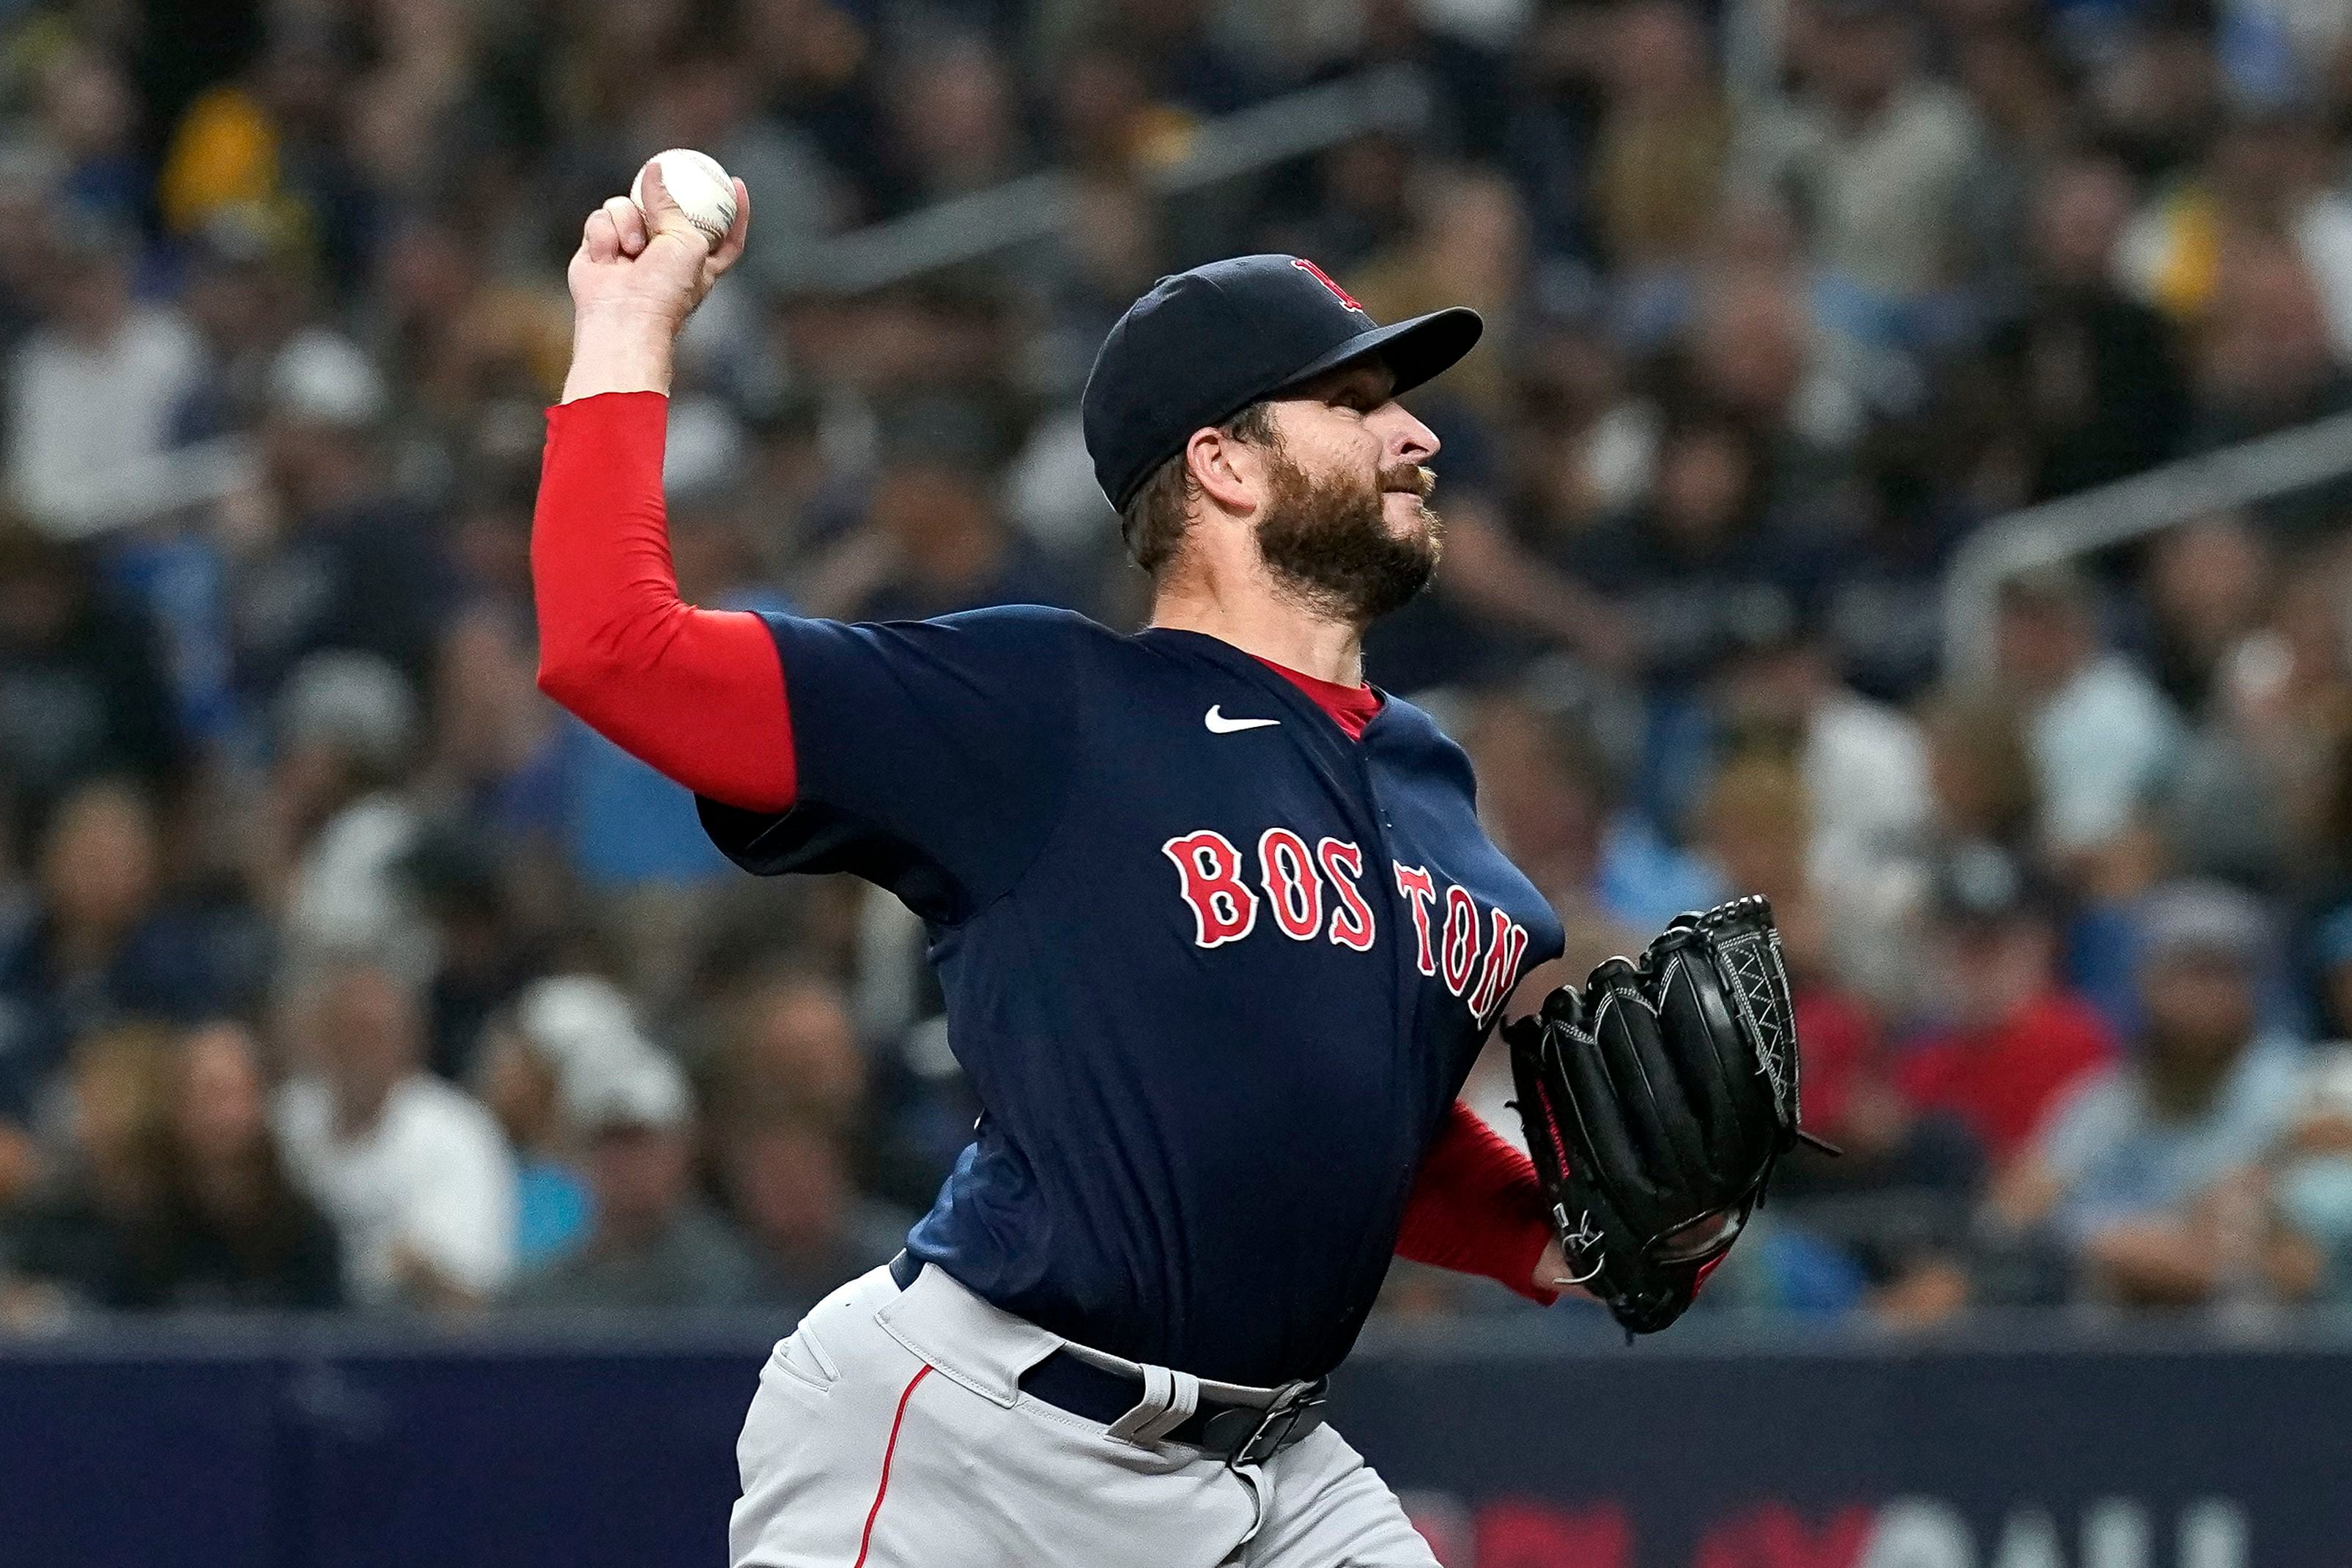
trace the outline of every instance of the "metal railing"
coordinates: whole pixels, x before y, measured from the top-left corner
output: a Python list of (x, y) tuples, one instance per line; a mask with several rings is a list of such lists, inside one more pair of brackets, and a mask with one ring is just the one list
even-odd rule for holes
[(2003, 582), (2025, 572), (2147, 536), (2199, 516), (2253, 504), (2352, 474), (2352, 414), (2344, 414), (2166, 465), (2132, 478), (1997, 518), (1970, 536), (1956, 553), (1947, 577), (1944, 604), (1947, 668), (1956, 674), (1982, 672), (1990, 662), (1998, 593)]
[[(1202, 123), (1181, 157), (1146, 172), (1142, 184), (1156, 196), (1181, 195), (1280, 163), (1375, 130), (1413, 131), (1426, 121), (1430, 98), (1418, 71), (1393, 65), (1309, 88)], [(808, 272), (830, 288), (848, 294), (868, 291), (953, 267), (1049, 236), (1069, 219), (1078, 182), (1064, 170), (1034, 174), (830, 239), (816, 248)]]

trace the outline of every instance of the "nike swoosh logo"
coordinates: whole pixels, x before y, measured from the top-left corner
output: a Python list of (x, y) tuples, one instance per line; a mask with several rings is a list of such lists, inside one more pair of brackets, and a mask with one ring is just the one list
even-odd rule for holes
[(1220, 704), (1212, 706), (1204, 716), (1204, 725), (1211, 733), (1225, 734), (1264, 727), (1278, 726), (1280, 720), (1262, 718), (1244, 719), (1227, 719), (1222, 715)]

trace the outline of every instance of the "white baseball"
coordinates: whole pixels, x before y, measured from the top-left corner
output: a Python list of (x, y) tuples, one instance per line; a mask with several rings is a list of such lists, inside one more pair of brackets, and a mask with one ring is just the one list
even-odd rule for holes
[[(691, 149), (670, 149), (658, 153), (650, 161), (659, 168), (663, 183), (690, 224), (716, 248), (733, 224), (738, 210), (732, 182), (724, 168), (709, 155)], [(631, 201), (645, 212), (644, 171), (641, 167), (630, 191)]]

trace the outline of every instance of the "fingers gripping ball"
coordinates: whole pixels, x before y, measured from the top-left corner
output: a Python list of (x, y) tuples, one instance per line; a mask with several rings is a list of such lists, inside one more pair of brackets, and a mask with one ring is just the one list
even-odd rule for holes
[[(738, 212), (733, 184), (726, 170), (709, 154), (688, 149), (671, 149), (656, 154), (650, 162), (658, 167), (661, 182), (688, 220), (715, 250), (730, 228)], [(641, 167), (629, 195), (640, 211), (646, 211), (645, 170)]]
[(1762, 898), (1748, 898), (1675, 921), (1638, 960), (1610, 959), (1581, 986), (1555, 990), (1537, 1014), (1507, 1027), (1519, 1113), (1570, 1269), (1633, 1333), (1656, 1332), (1680, 1317), (1762, 1199), (1776, 1161), (1804, 1135), (1798, 1128), (1798, 1061), (1793, 1005), (1769, 905)]

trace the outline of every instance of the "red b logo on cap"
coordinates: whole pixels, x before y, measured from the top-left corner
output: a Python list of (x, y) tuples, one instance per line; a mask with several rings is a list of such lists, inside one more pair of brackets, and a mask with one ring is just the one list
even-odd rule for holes
[(1292, 265), (1310, 275), (1326, 288), (1349, 310), (1369, 316), (1369, 311), (1314, 262), (1302, 258), (1294, 258)]

